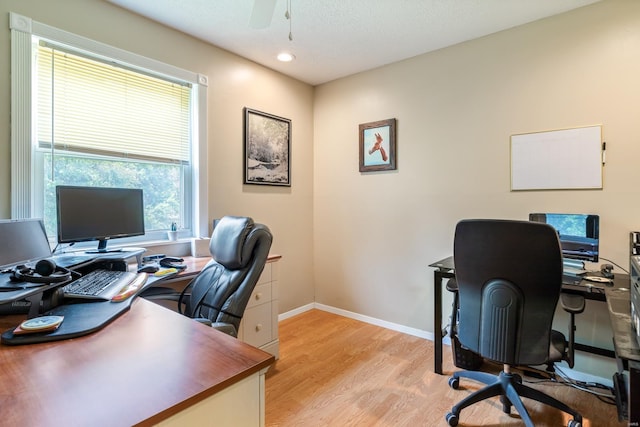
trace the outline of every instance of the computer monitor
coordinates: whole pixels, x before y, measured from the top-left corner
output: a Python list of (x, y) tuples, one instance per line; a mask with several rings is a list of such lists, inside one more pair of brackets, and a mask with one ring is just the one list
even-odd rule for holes
[(107, 252), (107, 242), (111, 239), (145, 235), (144, 220), (143, 195), (142, 189), (68, 186), (56, 186), (57, 221), (57, 235), (59, 243), (71, 243), (98, 240), (98, 250), (89, 252)]
[(0, 267), (2, 270), (46, 258), (51, 257), (51, 250), (44, 226), (43, 221), (38, 219), (25, 219), (21, 220), (0, 220)]
[(599, 255), (599, 215), (579, 214), (549, 213), (531, 213), (528, 220), (539, 222), (546, 223), (552, 226), (557, 230), (562, 250), (563, 258), (568, 259), (584, 261), (597, 262)]

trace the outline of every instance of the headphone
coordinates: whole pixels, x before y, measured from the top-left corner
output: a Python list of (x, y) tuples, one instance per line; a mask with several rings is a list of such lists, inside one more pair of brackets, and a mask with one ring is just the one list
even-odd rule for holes
[(73, 272), (66, 268), (57, 266), (53, 260), (49, 259), (43, 259), (36, 263), (35, 268), (31, 268), (24, 265), (19, 265), (14, 268), (11, 275), (11, 280), (19, 282), (44, 283), (56, 283), (71, 280)]

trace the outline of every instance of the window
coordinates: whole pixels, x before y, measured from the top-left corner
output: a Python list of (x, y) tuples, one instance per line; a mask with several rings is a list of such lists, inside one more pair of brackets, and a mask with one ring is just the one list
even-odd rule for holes
[(206, 179), (198, 172), (206, 170), (206, 78), (37, 23), (11, 13), (12, 54), (12, 99), (29, 99), (28, 108), (12, 102), (12, 149), (18, 155), (12, 161), (12, 217), (43, 217), (50, 238), (56, 235), (55, 185), (143, 188), (144, 193), (146, 240), (167, 238), (165, 232), (173, 222), (179, 224), (181, 237), (202, 235), (208, 233), (208, 221), (206, 215)]

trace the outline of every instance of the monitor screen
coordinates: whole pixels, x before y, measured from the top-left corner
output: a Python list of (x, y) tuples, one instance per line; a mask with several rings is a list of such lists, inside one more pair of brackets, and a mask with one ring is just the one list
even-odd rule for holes
[(43, 222), (38, 219), (26, 219), (22, 220), (0, 220), (0, 267), (4, 269), (26, 263), (46, 258), (51, 256), (51, 250)]
[(599, 252), (599, 215), (575, 214), (541, 213), (531, 213), (528, 220), (533, 221), (546, 223), (554, 227), (558, 233), (564, 258), (571, 259), (594, 262), (598, 262)]
[(88, 187), (70, 186), (56, 186), (57, 217), (58, 243), (70, 243), (95, 240), (99, 241), (97, 252), (107, 252), (107, 241), (111, 239), (143, 235), (145, 233), (144, 224), (143, 193), (141, 189)]

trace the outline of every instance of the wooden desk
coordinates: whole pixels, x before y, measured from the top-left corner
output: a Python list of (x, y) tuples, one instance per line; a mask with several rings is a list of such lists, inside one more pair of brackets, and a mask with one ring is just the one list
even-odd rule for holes
[[(269, 254), (266, 264), (250, 297), (238, 331), (238, 339), (272, 354), (277, 358), (279, 357), (278, 310), (278, 261), (282, 256), (275, 254)], [(144, 287), (153, 287), (155, 283), (162, 287), (168, 287), (179, 293), (183, 290), (190, 280), (203, 269), (206, 264), (211, 258), (207, 257), (203, 258), (183, 257), (183, 263), (188, 267), (177, 275), (169, 278), (163, 278), (159, 281), (155, 282), (153, 275), (150, 283)], [(172, 310), (178, 311), (177, 302), (164, 300), (162, 296), (156, 297), (145, 295), (154, 302)]]
[[(213, 424), (223, 426), (264, 425), (264, 374), (274, 360), (273, 356), (213, 329), (140, 298), (133, 302), (131, 309), (100, 331), (80, 338), (48, 343), (18, 346), (0, 346), (0, 406), (2, 413), (0, 421), (3, 425), (30, 426), (79, 426), (182, 425)], [(20, 316), (8, 316), (0, 320), (2, 330), (17, 325)]]
[[(187, 268), (178, 273), (176, 276), (151, 282), (151, 284), (153, 283), (162, 281), (162, 285), (176, 281), (185, 281), (194, 278), (204, 267), (211, 259), (210, 257), (198, 257), (186, 256), (182, 257), (183, 263)], [(274, 254), (268, 254), (267, 263), (275, 261), (280, 259), (282, 255)], [(129, 268), (134, 272), (137, 266), (136, 264), (132, 264)]]

